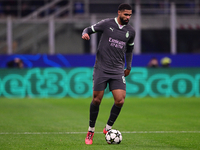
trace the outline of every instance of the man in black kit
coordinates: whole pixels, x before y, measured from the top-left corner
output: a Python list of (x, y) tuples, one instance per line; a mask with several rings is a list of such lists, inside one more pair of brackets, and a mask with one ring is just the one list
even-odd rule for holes
[[(112, 127), (120, 112), (123, 105), (126, 94), (126, 84), (125, 77), (128, 76), (131, 70), (132, 56), (133, 49), (134, 45), (135, 32), (132, 26), (128, 24), (129, 21), (132, 14), (132, 7), (128, 4), (120, 4), (118, 8), (118, 17), (106, 19), (99, 22), (98, 23), (84, 29), (81, 37), (85, 40), (89, 40), (92, 33), (98, 32), (102, 33), (100, 41), (98, 47), (96, 55), (96, 61), (94, 66), (93, 79), (93, 97), (92, 101), (90, 105), (90, 118), (88, 132), (84, 142), (90, 146), (93, 142), (93, 138), (95, 129), (95, 125), (99, 110), (99, 107), (103, 97), (105, 91), (108, 82), (109, 86), (109, 90), (113, 92), (112, 93), (114, 98), (114, 103), (111, 109), (110, 115), (108, 119), (107, 123), (103, 131), (105, 135)], [(125, 59), (127, 66), (124, 70), (125, 65)]]

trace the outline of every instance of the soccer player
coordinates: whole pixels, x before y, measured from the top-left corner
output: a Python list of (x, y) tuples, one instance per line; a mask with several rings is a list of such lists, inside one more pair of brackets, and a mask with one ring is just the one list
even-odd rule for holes
[[(96, 61), (94, 66), (93, 79), (93, 97), (92, 101), (90, 105), (90, 118), (88, 131), (87, 135), (85, 139), (85, 143), (89, 145), (93, 143), (93, 138), (95, 129), (95, 125), (99, 110), (99, 107), (103, 97), (107, 84), (109, 84), (109, 89), (112, 93), (114, 98), (114, 103), (111, 109), (109, 118), (105, 127), (102, 132), (105, 134), (111, 129), (119, 114), (123, 105), (126, 94), (126, 84), (125, 77), (129, 75), (131, 70), (132, 56), (133, 49), (134, 45), (135, 32), (132, 26), (128, 24), (129, 21), (132, 14), (132, 7), (128, 4), (120, 4), (118, 8), (118, 17), (114, 18), (109, 18), (101, 21), (91, 26), (84, 29), (81, 37), (85, 40), (89, 40), (91, 34), (98, 32), (102, 33), (100, 41), (98, 47), (96, 55)], [(124, 69), (125, 65), (125, 59), (126, 61), (126, 69)]]

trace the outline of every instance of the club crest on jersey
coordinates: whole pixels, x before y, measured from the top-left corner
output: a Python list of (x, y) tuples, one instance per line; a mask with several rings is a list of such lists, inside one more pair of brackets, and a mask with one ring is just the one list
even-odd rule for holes
[(129, 36), (129, 31), (127, 31), (126, 36), (127, 39)]

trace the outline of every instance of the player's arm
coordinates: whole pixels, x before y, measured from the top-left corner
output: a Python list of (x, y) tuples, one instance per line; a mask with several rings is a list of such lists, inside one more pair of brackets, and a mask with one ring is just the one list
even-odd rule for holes
[(98, 23), (84, 29), (82, 33), (82, 38), (86, 40), (89, 40), (90, 38), (90, 34), (92, 34), (98, 32), (103, 32), (103, 31), (105, 24), (105, 20), (103, 20), (99, 22)]
[(125, 76), (125, 77), (129, 75), (131, 70), (132, 59), (133, 55), (133, 47), (134, 47), (132, 44), (131, 46), (127, 46), (126, 57), (126, 61), (127, 67), (124, 72)]
[(133, 43), (134, 37), (132, 37), (129, 43), (127, 43), (126, 57), (126, 61), (127, 67), (124, 72), (125, 76), (128, 76), (130, 74), (132, 61), (133, 56), (134, 42)]
[(92, 27), (88, 27), (84, 29), (82, 33), (82, 39), (86, 40), (90, 40), (90, 34), (94, 33), (93, 32), (91, 28)]

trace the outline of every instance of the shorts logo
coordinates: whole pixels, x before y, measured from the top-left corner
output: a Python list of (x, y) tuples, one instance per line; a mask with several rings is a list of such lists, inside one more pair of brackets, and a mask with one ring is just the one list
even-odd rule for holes
[(125, 78), (126, 77), (122, 76), (123, 83), (126, 84)]

